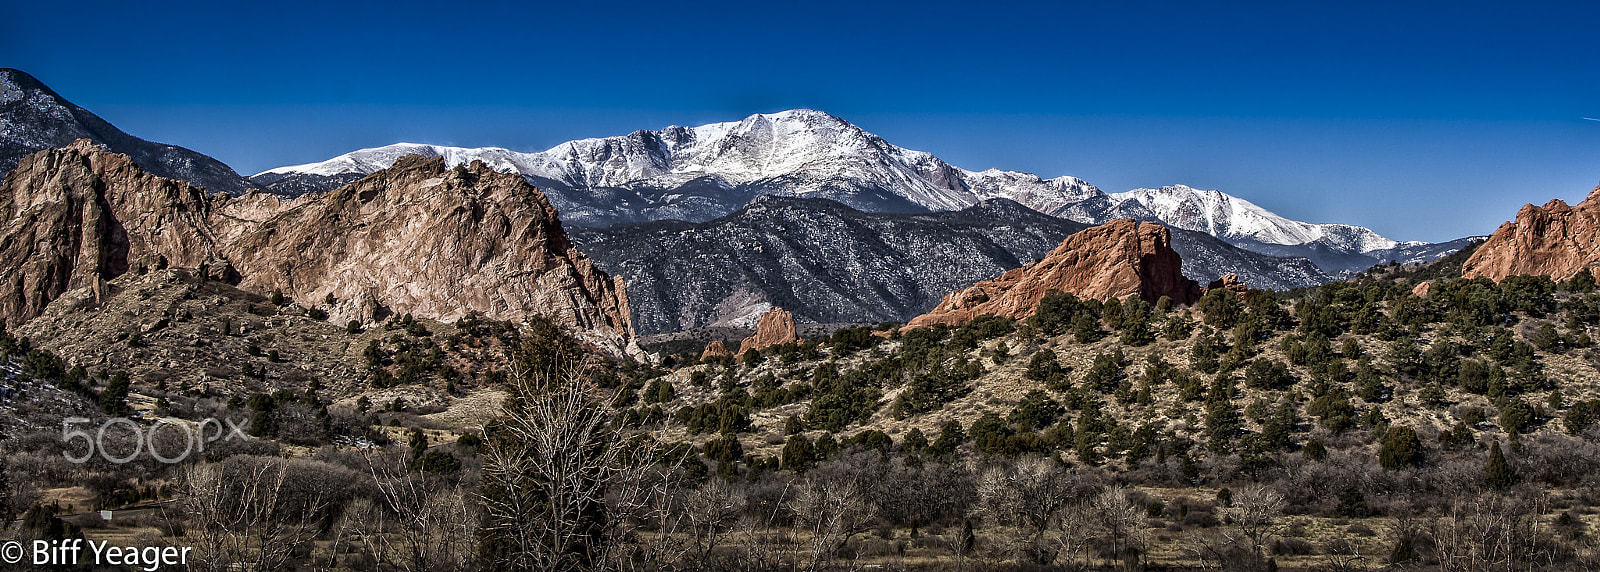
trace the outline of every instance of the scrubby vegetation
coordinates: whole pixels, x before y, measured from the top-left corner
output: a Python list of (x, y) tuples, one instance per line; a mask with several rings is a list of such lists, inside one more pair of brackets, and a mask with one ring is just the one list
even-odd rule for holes
[[(985, 316), (960, 327), (845, 327), (828, 336), (701, 363), (693, 350), (673, 358), (674, 370), (600, 358), (551, 322), (515, 327), (470, 317), (446, 326), (397, 316), (379, 325), (329, 328), (361, 340), (350, 354), (367, 368), (366, 387), (339, 393), (310, 378), (220, 397), (186, 392), (113, 371), (91, 373), (3, 334), (0, 351), (17, 369), (6, 396), (53, 387), (108, 416), (138, 410), (184, 418), (248, 418), (248, 440), (222, 441), (182, 463), (65, 462), (59, 428), (7, 436), (5, 504), (25, 538), (93, 537), (104, 524), (82, 514), (92, 508), (130, 510), (160, 543), (203, 546), (217, 566), (395, 569), (698, 569), (955, 568), (1567, 570), (1600, 566), (1592, 529), (1600, 502), (1600, 350), (1591, 346), (1600, 323), (1600, 294), (1588, 274), (1560, 283), (1534, 276), (1491, 281), (1453, 278), (1459, 256), (1430, 267), (1378, 267), (1351, 280), (1292, 292), (1212, 290), (1191, 308), (1167, 301), (1093, 301), (1053, 292), (1026, 321)], [(479, 424), (446, 421), (423, 398), (466, 401), (492, 391), (504, 396), (501, 415)], [(243, 373), (282, 365), (254, 356)], [(61, 491), (85, 483), (91, 497), (75, 499)], [(1424, 297), (1412, 293), (1422, 279), (1434, 280)]]

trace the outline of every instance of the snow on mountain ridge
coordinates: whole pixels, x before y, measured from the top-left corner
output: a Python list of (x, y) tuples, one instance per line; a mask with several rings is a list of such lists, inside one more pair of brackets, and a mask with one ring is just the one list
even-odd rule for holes
[(1223, 239), (1242, 239), (1282, 245), (1300, 245), (1319, 241), (1339, 250), (1363, 253), (1394, 248), (1404, 244), (1381, 236), (1368, 228), (1336, 223), (1309, 223), (1287, 219), (1246, 200), (1214, 190), (1200, 190), (1180, 184), (1154, 189), (1138, 189), (1110, 195), (1116, 203), (1134, 201), (1150, 209), (1157, 218), (1179, 228), (1206, 232)]
[(842, 119), (818, 110), (798, 109), (691, 127), (670, 126), (657, 131), (639, 130), (626, 135), (568, 141), (541, 152), (526, 153), (491, 147), (474, 149), (405, 143), (356, 151), (321, 162), (273, 169), (265, 174), (364, 175), (390, 165), (408, 152), (443, 157), (452, 165), (482, 160), (498, 171), (520, 173), (544, 188), (567, 218), (591, 226), (672, 218), (698, 222), (723, 216), (761, 194), (830, 198), (872, 212), (906, 212), (906, 208), (953, 212), (993, 198), (1008, 198), (1045, 214), (1093, 225), (1124, 217), (1163, 221), (1177, 228), (1205, 232), (1241, 245), (1252, 242), (1289, 246), (1326, 247), (1334, 251), (1359, 254), (1405, 246), (1359, 226), (1291, 221), (1246, 200), (1214, 190), (1202, 190), (1180, 185), (1110, 194), (1079, 178), (1068, 176), (1046, 179), (1031, 173), (993, 169), (974, 171), (954, 167), (930, 153), (898, 147)]

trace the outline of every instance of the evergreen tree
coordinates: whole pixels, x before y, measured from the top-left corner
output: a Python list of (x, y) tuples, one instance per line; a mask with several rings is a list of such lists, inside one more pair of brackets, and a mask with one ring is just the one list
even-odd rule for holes
[(1388, 432), (1380, 449), (1379, 463), (1384, 468), (1390, 470), (1397, 470), (1407, 466), (1421, 466), (1424, 456), (1422, 446), (1414, 430), (1408, 427), (1394, 427)]
[(1484, 468), (1484, 473), (1487, 484), (1496, 489), (1504, 489), (1510, 486), (1512, 479), (1508, 463), (1505, 458), (1498, 440), (1492, 443), (1490, 452)]

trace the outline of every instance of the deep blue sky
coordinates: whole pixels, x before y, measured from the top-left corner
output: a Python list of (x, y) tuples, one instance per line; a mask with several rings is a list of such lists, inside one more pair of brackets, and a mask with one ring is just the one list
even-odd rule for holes
[(1582, 199), (1600, 180), (1600, 122), (1581, 119), (1600, 116), (1600, 8), (1593, 3), (1385, 2), (1261, 2), (1218, 7), (1199, 2), (972, 3), (912, 2), (745, 3), (587, 2), (481, 4), (468, 2), (195, 3), (7, 2), (0, 6), (0, 66), (20, 68), (132, 134), (209, 153), (246, 174), (400, 140), (538, 151), (569, 139), (743, 118), (749, 114), (804, 106), (829, 111), (902, 146), (929, 151), (966, 169), (1000, 168), (1081, 177), (1110, 192), (1177, 183), (1229, 192), (1301, 221), (1360, 223), (1396, 239), (1438, 240), (1491, 231), (1526, 202)]

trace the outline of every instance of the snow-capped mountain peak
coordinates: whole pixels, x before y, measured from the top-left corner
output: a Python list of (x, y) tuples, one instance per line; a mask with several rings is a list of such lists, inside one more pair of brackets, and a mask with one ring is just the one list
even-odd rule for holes
[(1381, 236), (1367, 228), (1342, 224), (1318, 224), (1291, 220), (1280, 216), (1249, 201), (1214, 190), (1197, 189), (1184, 185), (1173, 185), (1155, 189), (1138, 189), (1110, 195), (1118, 203), (1133, 201), (1147, 208), (1159, 219), (1171, 225), (1188, 230), (1202, 231), (1227, 240), (1244, 240), (1281, 245), (1299, 245), (1321, 241), (1336, 250), (1363, 253), (1394, 248), (1403, 244)]
[(568, 225), (593, 227), (666, 219), (704, 222), (729, 214), (762, 194), (831, 199), (863, 211), (884, 213), (955, 211), (992, 199), (1010, 199), (1039, 212), (1089, 225), (1126, 217), (1161, 221), (1173, 227), (1207, 233), (1242, 247), (1278, 255), (1308, 255), (1341, 270), (1360, 267), (1382, 251), (1407, 246), (1355, 225), (1307, 223), (1284, 218), (1247, 200), (1216, 191), (1178, 185), (1108, 194), (1077, 176), (1046, 178), (1030, 173), (991, 168), (979, 171), (958, 168), (927, 152), (901, 148), (838, 117), (818, 110), (796, 109), (691, 127), (673, 126), (654, 131), (642, 130), (619, 136), (568, 141), (540, 152), (521, 152), (500, 148), (467, 148), (405, 143), (355, 151), (322, 162), (271, 169), (252, 178), (258, 183), (285, 192), (327, 190), (389, 166), (406, 153), (443, 157), (451, 166), (480, 159), (497, 171), (520, 173), (545, 191)]

